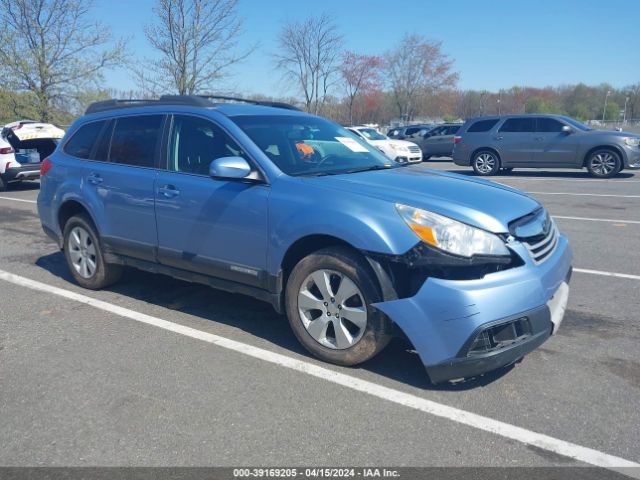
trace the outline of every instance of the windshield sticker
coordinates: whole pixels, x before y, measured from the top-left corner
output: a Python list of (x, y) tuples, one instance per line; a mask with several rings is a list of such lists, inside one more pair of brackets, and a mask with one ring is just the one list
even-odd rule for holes
[(354, 152), (359, 152), (368, 153), (368, 150), (354, 139), (346, 137), (335, 137), (335, 139), (341, 143)]

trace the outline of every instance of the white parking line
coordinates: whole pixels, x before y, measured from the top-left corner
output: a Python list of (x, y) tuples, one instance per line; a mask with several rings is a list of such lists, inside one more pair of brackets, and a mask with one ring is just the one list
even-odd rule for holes
[(573, 271), (576, 272), (595, 275), (622, 278), (636, 280), (640, 280), (640, 276), (628, 274), (620, 273), (595, 270), (588, 269), (574, 268)]
[(37, 202), (33, 200), (21, 199), (17, 198), (0, 196), (0, 200), (7, 200), (20, 202), (36, 204)]
[(586, 182), (591, 183), (595, 182), (616, 183), (635, 183), (640, 184), (640, 180), (625, 180), (613, 179), (609, 180), (603, 179), (587, 179), (565, 178), (554, 178), (532, 177), (525, 177), (503, 176), (497, 176), (492, 178), (503, 180), (516, 180), (529, 181), (560, 182)]
[(562, 219), (582, 221), (604, 222), (613, 223), (637, 224), (640, 224), (640, 221), (632, 220), (610, 219), (595, 218), (583, 217), (563, 216), (553, 215), (553, 218)]
[(0, 269), (0, 279), (24, 287), (69, 299), (132, 320), (216, 345), (260, 360), (287, 368), (388, 401), (507, 438), (583, 462), (600, 467), (618, 471), (623, 468), (627, 475), (630, 471), (640, 479), (640, 464), (590, 448), (585, 447), (463, 410), (429, 400), (383, 386), (307, 362), (223, 337), (128, 309), (84, 295), (52, 286), (4, 271)]
[(552, 192), (529, 191), (525, 193), (539, 195), (556, 195), (579, 196), (583, 196), (604, 197), (627, 198), (640, 198), (640, 195), (630, 195), (608, 194), (603, 194), (581, 193)]

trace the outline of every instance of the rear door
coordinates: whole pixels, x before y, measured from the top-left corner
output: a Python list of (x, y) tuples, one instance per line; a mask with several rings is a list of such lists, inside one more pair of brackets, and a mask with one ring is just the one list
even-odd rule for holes
[(214, 159), (229, 156), (241, 156), (251, 163), (250, 159), (233, 139), (218, 125), (209, 119), (190, 115), (175, 115), (170, 129), (166, 169), (160, 172), (156, 181), (155, 196), (160, 262), (167, 265), (253, 286), (262, 287), (266, 279), (267, 226), (269, 186), (262, 184), (214, 179), (209, 176), (209, 165)]
[(536, 124), (535, 117), (519, 117), (507, 118), (499, 128), (493, 139), (493, 143), (500, 154), (503, 166), (514, 166), (519, 165), (532, 164), (535, 150), (538, 145), (535, 139), (536, 135), (535, 128)]
[(579, 141), (577, 135), (563, 132), (562, 129), (566, 124), (557, 119), (548, 117), (538, 117), (536, 120), (535, 152), (534, 150), (533, 162), (540, 167), (574, 167), (578, 166), (577, 151)]
[(96, 160), (88, 162), (84, 171), (84, 187), (85, 197), (90, 199), (98, 217), (98, 228), (105, 246), (120, 254), (149, 261), (156, 261), (157, 239), (154, 206), (154, 182), (156, 177), (162, 130), (166, 116), (157, 114), (155, 115), (132, 115), (112, 120), (105, 126), (93, 156)]

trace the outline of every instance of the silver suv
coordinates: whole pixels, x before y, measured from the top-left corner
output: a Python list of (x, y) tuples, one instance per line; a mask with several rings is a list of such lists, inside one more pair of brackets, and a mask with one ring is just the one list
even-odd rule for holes
[(549, 115), (533, 114), (474, 118), (467, 120), (454, 139), (453, 159), (455, 164), (462, 166), (472, 166), (477, 175), (496, 175), (502, 169), (508, 171), (518, 167), (535, 168), (586, 168), (592, 176), (600, 178), (609, 178), (619, 173), (623, 168), (632, 169), (640, 169), (640, 135), (616, 131), (594, 130), (571, 118), (559, 115)]

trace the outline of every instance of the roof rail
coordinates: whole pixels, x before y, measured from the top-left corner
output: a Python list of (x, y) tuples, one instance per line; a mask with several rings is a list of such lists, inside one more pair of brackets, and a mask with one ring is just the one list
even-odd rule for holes
[(300, 109), (293, 105), (286, 103), (282, 102), (270, 101), (265, 101), (248, 99), (237, 97), (230, 96), (210, 95), (201, 95), (198, 97), (210, 100), (222, 100), (226, 101), (247, 103), (256, 105), (287, 109), (291, 110), (300, 111)]
[(88, 114), (119, 109), (149, 106), (176, 105), (181, 105), (207, 107), (213, 107), (212, 103), (204, 98), (195, 96), (181, 95), (164, 95), (157, 99), (112, 99), (91, 103), (84, 114)]
[(296, 107), (290, 104), (279, 102), (250, 100), (237, 97), (210, 95), (164, 95), (157, 99), (112, 99), (91, 103), (84, 114), (89, 114), (119, 109), (150, 106), (175, 105), (195, 106), (200, 107), (212, 107), (216, 105), (211, 100), (221, 100), (248, 103), (258, 105), (294, 110), (300, 110)]

